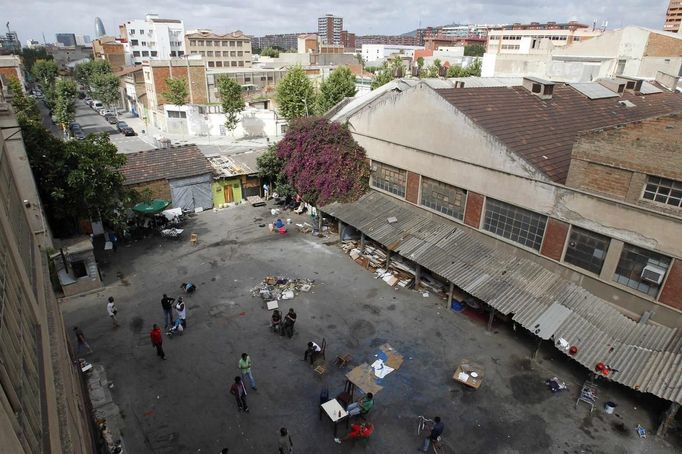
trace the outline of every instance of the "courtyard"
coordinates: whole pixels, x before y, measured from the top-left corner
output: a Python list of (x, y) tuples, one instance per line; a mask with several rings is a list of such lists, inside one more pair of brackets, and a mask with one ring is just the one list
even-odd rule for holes
[[(272, 233), (262, 225), (273, 221), (270, 208), (242, 205), (218, 211), (207, 211), (190, 218), (183, 240), (169, 240), (153, 237), (120, 246), (116, 252), (98, 258), (105, 286), (101, 292), (65, 299), (61, 305), (68, 328), (80, 326), (94, 351), (84, 357), (90, 362), (103, 365), (112, 384), (111, 393), (124, 418), (123, 440), (128, 453), (217, 452), (228, 446), (231, 453), (276, 453), (279, 427), (288, 427), (297, 453), (402, 453), (415, 452), (420, 442), (416, 434), (417, 415), (440, 416), (445, 424), (444, 438), (449, 452), (511, 453), (518, 452), (580, 453), (585, 452), (662, 453), (680, 450), (680, 432), (670, 431), (667, 440), (652, 436), (664, 401), (601, 381), (599, 400), (592, 414), (587, 406), (574, 404), (587, 371), (545, 343), (531, 362), (538, 345), (535, 336), (499, 321), (487, 332), (487, 318), (466, 311), (455, 314), (439, 299), (411, 290), (391, 287), (352, 261), (338, 246), (338, 234), (320, 238), (298, 232), (294, 225), (310, 219), (285, 212), (280, 217), (293, 219), (287, 235)], [(334, 443), (332, 425), (327, 417), (319, 418), (320, 391), (327, 387), (331, 398), (343, 391), (346, 373), (357, 364), (373, 362), (376, 351), (386, 342), (405, 358), (401, 367), (385, 377), (368, 418), (376, 428), (368, 443)], [(274, 335), (269, 329), (270, 312), (252, 290), (267, 276), (315, 280), (311, 289), (279, 304), (283, 312), (293, 307), (298, 315), (293, 339)], [(160, 361), (150, 343), (148, 334), (154, 322), (163, 326), (162, 294), (178, 297), (181, 283), (191, 281), (199, 290), (187, 299), (187, 329), (182, 336), (163, 337), (167, 361)], [(250, 354), (258, 391), (248, 391), (249, 414), (238, 412), (228, 388), (239, 371), (237, 364), (242, 352)], [(484, 383), (476, 391), (452, 380), (453, 372), (464, 357), (481, 364), (485, 369)], [(320, 343), (325, 338), (328, 372), (320, 377), (302, 357), (308, 341)], [(107, 315), (106, 298), (115, 297), (121, 326), (114, 330)], [(567, 383), (569, 390), (553, 394), (543, 382), (554, 375)], [(340, 369), (331, 363), (342, 353), (352, 354), (352, 365)], [(613, 415), (605, 414), (602, 404), (608, 400), (618, 404)], [(639, 424), (649, 430), (649, 438), (639, 438), (634, 428)], [(188, 233), (198, 233), (199, 244), (191, 246)], [(339, 435), (345, 434), (345, 424), (339, 424)]]

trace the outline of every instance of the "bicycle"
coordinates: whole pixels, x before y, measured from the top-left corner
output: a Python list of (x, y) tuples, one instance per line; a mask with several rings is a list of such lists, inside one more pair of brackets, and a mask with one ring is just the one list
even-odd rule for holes
[[(432, 420), (420, 415), (418, 417), (417, 436), (424, 438), (429, 435), (424, 432), (429, 431), (430, 434), (430, 426), (436, 423)], [(443, 438), (440, 435), (436, 441), (432, 440), (430, 444), (434, 453), (437, 454), (445, 454), (446, 450)]]

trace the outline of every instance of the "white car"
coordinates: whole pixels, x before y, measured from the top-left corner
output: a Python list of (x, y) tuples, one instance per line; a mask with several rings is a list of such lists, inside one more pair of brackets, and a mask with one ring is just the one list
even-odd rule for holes
[(98, 111), (99, 109), (104, 108), (104, 104), (100, 101), (96, 100), (93, 100), (91, 104), (91, 106), (94, 110)]
[(103, 109), (99, 109), (98, 112), (101, 116), (104, 116), (108, 114), (115, 115), (116, 115), (116, 112), (113, 110), (105, 108), (101, 108)]

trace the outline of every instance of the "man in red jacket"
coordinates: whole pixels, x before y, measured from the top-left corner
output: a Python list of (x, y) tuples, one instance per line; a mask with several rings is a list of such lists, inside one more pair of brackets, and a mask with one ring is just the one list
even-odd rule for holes
[(153, 324), (153, 328), (150, 332), (150, 336), (152, 345), (156, 347), (157, 353), (163, 360), (166, 360), (165, 354), (162, 347), (162, 337), (161, 330), (157, 324)]

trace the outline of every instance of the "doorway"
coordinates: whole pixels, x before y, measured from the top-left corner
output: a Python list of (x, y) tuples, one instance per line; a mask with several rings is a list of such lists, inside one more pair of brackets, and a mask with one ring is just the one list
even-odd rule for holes
[(230, 203), (234, 202), (234, 199), (233, 192), (231, 184), (230, 184), (223, 186), (225, 204), (226, 203)]

